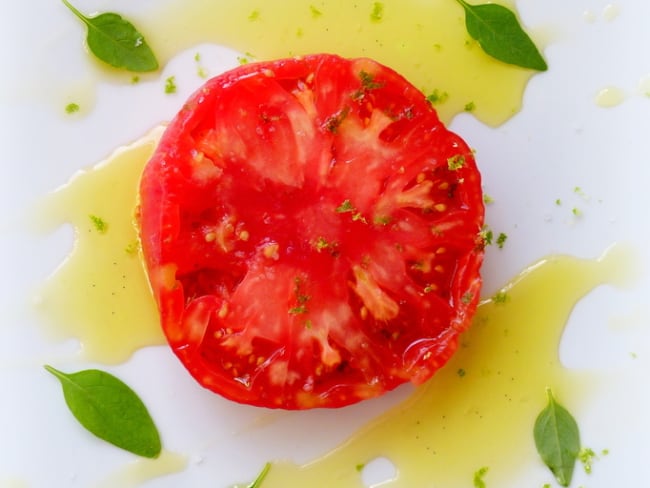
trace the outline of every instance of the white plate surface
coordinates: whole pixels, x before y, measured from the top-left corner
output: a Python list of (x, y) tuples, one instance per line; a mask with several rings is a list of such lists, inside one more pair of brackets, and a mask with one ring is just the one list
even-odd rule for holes
[[(615, 242), (632, 245), (642, 277), (628, 291), (596, 290), (575, 308), (562, 345), (562, 359), (568, 366), (598, 369), (618, 376), (616, 389), (598, 392), (581, 420), (582, 429), (613, 453), (588, 477), (578, 471), (575, 485), (591, 488), (641, 486), (647, 478), (646, 467), (650, 454), (650, 393), (646, 386), (650, 362), (650, 284), (647, 271), (650, 254), (650, 190), (650, 98), (638, 85), (650, 75), (650, 28), (650, 1), (614, 0), (613, 4), (598, 0), (519, 0), (516, 4), (527, 25), (553, 33), (545, 52), (551, 70), (534, 77), (526, 89), (523, 110), (501, 128), (488, 128), (469, 115), (458, 116), (451, 125), (477, 149), (487, 192), (499, 200), (486, 211), (491, 227), (509, 234), (506, 250), (489, 249), (484, 270), (486, 296), (533, 262), (553, 252), (595, 258)], [(79, 26), (58, 1), (34, 0), (4, 4), (0, 24), (0, 199), (0, 258), (4, 274), (0, 289), (0, 486), (90, 486), (132, 460), (131, 456), (84, 436), (66, 411), (56, 385), (40, 365), (55, 361), (73, 347), (50, 343), (42, 337), (28, 305), (31, 290), (51, 272), (69, 251), (72, 236), (65, 229), (46, 240), (29, 235), (21, 221), (24, 210), (36, 199), (66, 182), (76, 170), (105, 158), (115, 148), (136, 139), (158, 123), (169, 119), (200, 80), (182, 80), (184, 69), (194, 72), (190, 53), (178, 55), (154, 83), (126, 89), (101, 85), (94, 111), (80, 122), (66, 121), (47, 94), (51, 79), (33, 79), (36, 73), (51, 73), (54, 78), (84, 71), (84, 56), (70, 48), (78, 45)], [(282, 456), (305, 461), (342, 442), (366, 421), (399, 401), (401, 392), (338, 412), (316, 411), (280, 417), (267, 429), (247, 429), (259, 415), (256, 409), (231, 404), (196, 387), (165, 347), (142, 349), (128, 363), (110, 368), (145, 398), (164, 435), (166, 448), (189, 455), (189, 467), (183, 472), (146, 483), (153, 488), (185, 486), (220, 487), (251, 479), (266, 460)], [(84, 3), (84, 11), (128, 11), (155, 8), (153, 0), (136, 7), (126, 0)], [(604, 108), (594, 103), (597, 92), (612, 85), (622, 90), (625, 98), (616, 107)], [(526, 478), (513, 479), (511, 487), (540, 487), (549, 477), (535, 469)], [(589, 324), (624, 317), (634, 322), (622, 332), (601, 327), (595, 334)], [(176, 74), (182, 89), (176, 97), (165, 97), (159, 89), (168, 72)], [(570, 215), (571, 202), (583, 210), (580, 219)], [(573, 191), (577, 185), (589, 196), (587, 200)], [(560, 207), (553, 204), (558, 197), (568, 203)]]

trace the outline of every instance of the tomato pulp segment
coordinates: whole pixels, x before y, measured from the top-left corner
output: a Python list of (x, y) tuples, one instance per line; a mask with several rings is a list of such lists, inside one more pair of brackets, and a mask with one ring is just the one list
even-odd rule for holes
[(447, 361), (456, 348), (458, 335), (467, 328), (478, 302), (481, 282), (483, 207), (480, 177), (471, 150), (458, 136), (445, 129), (425, 96), (398, 74), (370, 59), (347, 59), (325, 54), (244, 65), (210, 80), (190, 98), (168, 128), (142, 176), (140, 218), (142, 248), (150, 280), (169, 345), (200, 384), (232, 400), (253, 405), (291, 409), (342, 406), (379, 395), (407, 381), (422, 383)]

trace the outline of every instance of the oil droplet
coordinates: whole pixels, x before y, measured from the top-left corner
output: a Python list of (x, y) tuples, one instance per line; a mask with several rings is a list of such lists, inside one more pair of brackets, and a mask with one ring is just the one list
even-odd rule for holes
[(438, 486), (449, 488), (465, 488), (474, 471), (482, 466), (489, 466), (490, 485), (508, 487), (518, 468), (523, 470), (538, 458), (531, 438), (534, 418), (545, 404), (545, 388), (550, 385), (568, 408), (576, 407), (599, 379), (583, 371), (573, 371), (563, 368), (558, 356), (558, 347), (564, 327), (576, 302), (600, 284), (617, 281), (627, 263), (622, 253), (615, 250), (596, 260), (585, 260), (564, 256), (549, 257), (533, 265), (502, 290), (509, 297), (504, 304), (487, 299), (480, 307), (473, 326), (462, 338), (459, 350), (448, 364), (406, 401), (372, 422), (339, 447), (321, 458), (302, 466), (279, 462), (274, 465), (265, 481), (265, 488), (313, 486), (314, 480), (337, 478), (339, 488), (362, 487), (358, 466), (384, 456), (397, 467), (397, 477), (381, 487)]
[(29, 484), (25, 481), (17, 478), (0, 478), (0, 488), (28, 488)]
[(638, 90), (641, 95), (646, 97), (650, 97), (650, 75), (646, 75), (639, 80), (638, 86)]
[(603, 12), (603, 18), (607, 21), (612, 21), (616, 19), (619, 15), (620, 13), (620, 6), (612, 4), (609, 4), (604, 7)]
[(602, 89), (598, 92), (595, 98), (595, 103), (599, 106), (605, 108), (613, 107), (618, 105), (622, 103), (625, 99), (625, 94), (623, 90), (617, 87), (610, 86)]
[(597, 15), (591, 10), (585, 10), (583, 13), (583, 18), (586, 22), (590, 23), (594, 23), (597, 19)]
[(97, 488), (112, 488), (116, 487), (125, 488), (133, 488), (138, 487), (146, 482), (158, 477), (180, 472), (187, 468), (188, 460), (186, 456), (163, 450), (158, 458), (154, 459), (148, 459), (142, 458), (130, 463), (100, 483)]
[[(169, 2), (136, 19), (163, 65), (180, 51), (205, 42), (220, 44), (251, 55), (245, 58), (259, 60), (324, 52), (329, 52), (348, 57), (370, 57), (396, 70), (427, 95), (437, 91), (448, 95), (445, 102), (435, 105), (442, 120), (448, 122), (469, 103), (474, 102), (476, 117), (489, 125), (500, 125), (520, 110), (524, 87), (534, 72), (496, 61), (484, 53), (478, 44), (469, 37), (465, 29), (463, 9), (456, 2), (448, 0), (384, 0), (382, 21), (374, 22), (370, 19), (374, 3), (336, 0), (317, 5), (311, 0), (242, 0), (235, 2), (228, 0), (196, 0), (188, 2), (178, 0)], [(98, 71), (104, 78), (107, 72)]]
[(68, 184), (45, 198), (38, 207), (39, 225), (44, 228), (71, 223), (75, 229), (75, 245), (69, 256), (37, 293), (36, 305), (50, 334), (59, 339), (74, 338), (80, 340), (82, 353), (85, 359), (105, 363), (123, 362), (140, 347), (165, 343), (159, 324), (157, 311), (140, 258), (138, 236), (133, 222), (138, 183), (143, 166), (152, 153), (163, 129), (158, 128), (131, 146), (119, 149), (106, 161), (74, 176)]

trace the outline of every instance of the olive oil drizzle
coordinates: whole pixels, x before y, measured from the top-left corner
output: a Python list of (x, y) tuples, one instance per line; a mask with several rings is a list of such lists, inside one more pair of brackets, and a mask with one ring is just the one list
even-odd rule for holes
[(84, 359), (105, 363), (119, 363), (125, 361), (138, 349), (145, 346), (165, 344), (165, 340), (158, 323), (158, 314), (139, 255), (138, 237), (134, 222), (138, 183), (143, 166), (153, 151), (162, 131), (160, 127), (129, 147), (119, 149), (106, 161), (75, 175), (68, 184), (44, 198), (37, 206), (38, 226), (44, 230), (69, 223), (75, 228), (75, 243), (69, 256), (36, 293), (37, 310), (42, 316), (48, 334), (59, 339), (78, 339), (81, 345), (80, 352)]
[(387, 457), (396, 467), (397, 477), (381, 487), (439, 486), (449, 488), (469, 487), (472, 473), (482, 466), (489, 466), (489, 486), (510, 486), (514, 477), (525, 472), (537, 459), (532, 436), (532, 425), (545, 400), (545, 388), (549, 386), (575, 409), (585, 402), (601, 380), (595, 374), (565, 369), (558, 358), (559, 342), (574, 305), (599, 284), (623, 282), (629, 265), (624, 250), (615, 246), (598, 260), (584, 260), (566, 256), (550, 256), (531, 266), (503, 289), (509, 299), (503, 304), (488, 299), (481, 304), (473, 326), (461, 339), (459, 350), (447, 365), (403, 403), (369, 423), (340, 447), (320, 458), (302, 466), (280, 461), (273, 466), (265, 483), (265, 488), (282, 487), (321, 486), (317, 480), (329, 480), (335, 472), (338, 488), (363, 487), (358, 466), (380, 457)]
[[(550, 256), (532, 265), (496, 294), (499, 299), (487, 299), (481, 303), (472, 328), (461, 337), (458, 350), (449, 363), (405, 402), (370, 422), (340, 447), (303, 467), (278, 460), (264, 482), (265, 488), (315, 486), (335, 472), (340, 488), (363, 486), (358, 466), (384, 455), (397, 467), (397, 478), (384, 486), (422, 486), (430, 482), (450, 488), (467, 486), (467, 476), (483, 466), (489, 466), (489, 480), (501, 487), (537, 458), (531, 432), (532, 424), (544, 402), (545, 388), (549, 385), (573, 410), (589, 398), (589, 391), (599, 385), (598, 377), (587, 372), (568, 370), (559, 361), (558, 352), (563, 330), (577, 301), (601, 284), (625, 285), (631, 265), (624, 249), (616, 245), (599, 259), (587, 260), (566, 256)], [(138, 177), (163, 129), (157, 129), (139, 141), (116, 152), (109, 160), (73, 178), (70, 183), (47, 198), (41, 217), (51, 224), (71, 221), (77, 228), (77, 242), (71, 255), (43, 287), (40, 306), (52, 329), (60, 336), (80, 339), (85, 359), (100, 362), (121, 362), (142, 346), (164, 343), (150, 291), (140, 260), (124, 248), (137, 237), (132, 220)], [(98, 231), (88, 214), (100, 216), (107, 226), (104, 233)], [(114, 295), (111, 290), (126, 283), (128, 293)], [(91, 285), (104, 283), (103, 295)], [(100, 205), (109, 194), (111, 205)]]

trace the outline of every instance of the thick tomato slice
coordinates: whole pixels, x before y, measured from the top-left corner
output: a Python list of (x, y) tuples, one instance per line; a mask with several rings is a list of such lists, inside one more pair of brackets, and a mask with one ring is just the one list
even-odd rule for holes
[(311, 56), (245, 65), (210, 80), (192, 96), (169, 126), (142, 177), (140, 219), (142, 245), (151, 285), (160, 310), (162, 325), (172, 349), (200, 384), (232, 400), (254, 405), (292, 409), (342, 406), (382, 394), (405, 382), (422, 383), (447, 361), (457, 347), (458, 334), (467, 328), (477, 304), (481, 282), (483, 206), (480, 179), (471, 150), (459, 137), (446, 129), (422, 94), (397, 73), (369, 59), (345, 59), (332, 55)]

